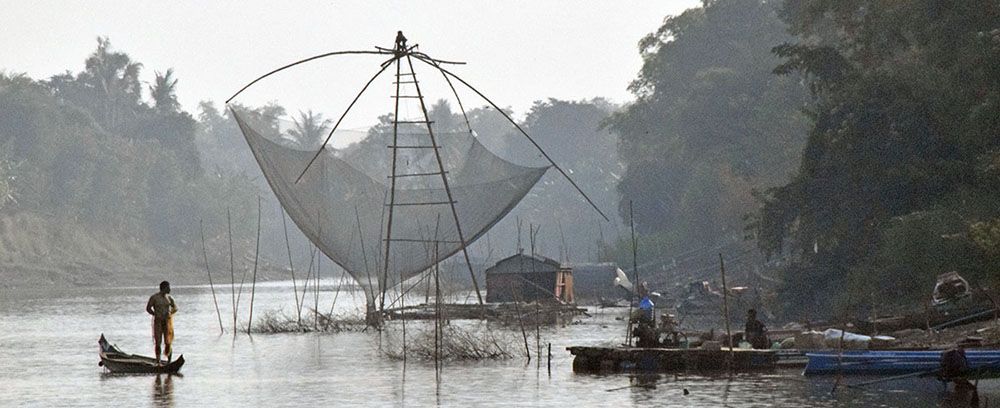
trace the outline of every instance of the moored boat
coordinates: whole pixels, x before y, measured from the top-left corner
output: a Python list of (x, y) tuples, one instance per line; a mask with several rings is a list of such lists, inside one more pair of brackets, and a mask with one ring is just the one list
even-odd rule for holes
[[(814, 353), (806, 353), (808, 360), (804, 373), (806, 375), (844, 374), (845, 375), (892, 375), (925, 372), (930, 374), (941, 367), (941, 357), (944, 350), (912, 351), (885, 351), (844, 351), (842, 355), (835, 351)], [(965, 354), (968, 362), (968, 369), (980, 374), (1000, 374), (1000, 350), (966, 350)]]
[(168, 363), (165, 360), (158, 364), (155, 358), (144, 356), (129, 354), (122, 351), (116, 346), (109, 343), (102, 333), (99, 342), (100, 350), (99, 354), (101, 360), (98, 366), (102, 366), (112, 373), (144, 373), (167, 374), (177, 373), (184, 363), (184, 359), (183, 355), (179, 356), (176, 360)]
[(723, 349), (652, 348), (626, 347), (599, 347), (578, 346), (566, 348), (574, 356), (573, 371), (579, 373), (619, 372), (626, 371), (654, 372), (709, 371), (729, 370), (740, 371), (773, 370), (778, 367), (778, 355), (776, 350), (735, 349), (731, 351)]

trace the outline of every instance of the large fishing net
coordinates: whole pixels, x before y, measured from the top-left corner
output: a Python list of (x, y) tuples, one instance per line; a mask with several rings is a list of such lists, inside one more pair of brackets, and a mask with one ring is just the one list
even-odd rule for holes
[[(395, 149), (391, 149), (393, 136), (391, 125), (374, 128), (363, 141), (342, 150), (327, 147), (306, 171), (306, 166), (318, 150), (291, 140), (273, 118), (266, 118), (255, 112), (233, 107), (232, 112), (270, 186), (290, 217), (307, 237), (328, 257), (346, 270), (371, 295), (379, 288), (390, 287), (431, 267), (434, 263), (461, 250), (462, 244), (426, 125), (399, 125)], [(458, 221), (467, 244), (475, 241), (512, 209), (527, 194), (549, 167), (521, 167), (488, 151), (471, 132), (435, 132), (440, 157), (450, 188)], [(396, 186), (392, 216), (388, 274), (384, 265), (386, 242), (388, 235), (392, 150), (396, 152)]]

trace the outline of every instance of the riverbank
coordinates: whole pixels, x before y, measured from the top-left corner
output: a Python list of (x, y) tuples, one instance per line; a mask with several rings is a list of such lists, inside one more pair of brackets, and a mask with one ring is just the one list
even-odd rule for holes
[[(42, 213), (28, 211), (0, 216), (0, 291), (54, 288), (136, 286), (151, 286), (163, 280), (186, 285), (208, 283), (203, 257), (197, 246), (187, 250), (157, 245), (144, 239), (86, 227), (72, 220)], [(261, 260), (257, 278), (262, 281), (289, 278), (283, 267)], [(225, 275), (228, 281), (229, 269), (228, 255), (210, 254), (214, 279), (219, 280)], [(237, 251), (236, 268), (239, 275), (246, 269), (252, 269), (254, 260), (251, 253)]]

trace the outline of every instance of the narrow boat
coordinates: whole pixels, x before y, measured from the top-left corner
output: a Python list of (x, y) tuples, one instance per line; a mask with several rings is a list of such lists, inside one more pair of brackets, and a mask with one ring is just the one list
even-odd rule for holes
[[(806, 353), (808, 360), (804, 373), (806, 375), (822, 375), (833, 374), (856, 375), (891, 375), (923, 372), (932, 373), (940, 368), (943, 350), (930, 350), (928, 351), (844, 351), (842, 356), (836, 351), (813, 353)], [(1000, 374), (1000, 350), (966, 350), (965, 353), (970, 369), (981, 375), (986, 374)]]
[(100, 350), (99, 354), (101, 360), (98, 365), (102, 366), (112, 373), (141, 373), (172, 374), (177, 373), (184, 363), (183, 354), (175, 360), (167, 364), (158, 364), (155, 358), (130, 354), (121, 351), (117, 346), (110, 344), (102, 333), (99, 342)]
[(566, 348), (574, 356), (573, 371), (577, 373), (593, 373), (630, 371), (651, 372), (706, 371), (732, 370), (741, 372), (763, 370), (772, 370), (778, 367), (778, 355), (776, 350), (735, 349), (731, 351), (720, 349), (641, 348), (635, 347), (604, 347), (576, 346)]

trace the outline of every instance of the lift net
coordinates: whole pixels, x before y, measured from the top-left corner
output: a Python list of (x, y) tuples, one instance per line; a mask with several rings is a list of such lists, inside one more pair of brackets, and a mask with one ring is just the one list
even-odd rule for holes
[[(234, 107), (232, 112), (264, 175), (285, 210), (305, 235), (328, 257), (343, 268), (361, 285), (371, 288), (390, 287), (431, 267), (436, 260), (444, 259), (463, 249), (443, 182), (426, 126), (400, 125), (398, 129), (395, 204), (393, 214), (388, 274), (383, 271), (389, 212), (392, 152), (392, 127), (383, 125), (370, 130), (366, 139), (342, 150), (326, 148), (297, 183), (298, 178), (318, 149), (292, 142), (274, 119)], [(544, 174), (548, 167), (525, 167), (507, 161), (491, 153), (469, 132), (434, 133), (455, 205), (455, 211), (467, 244), (473, 242), (515, 207)]]

